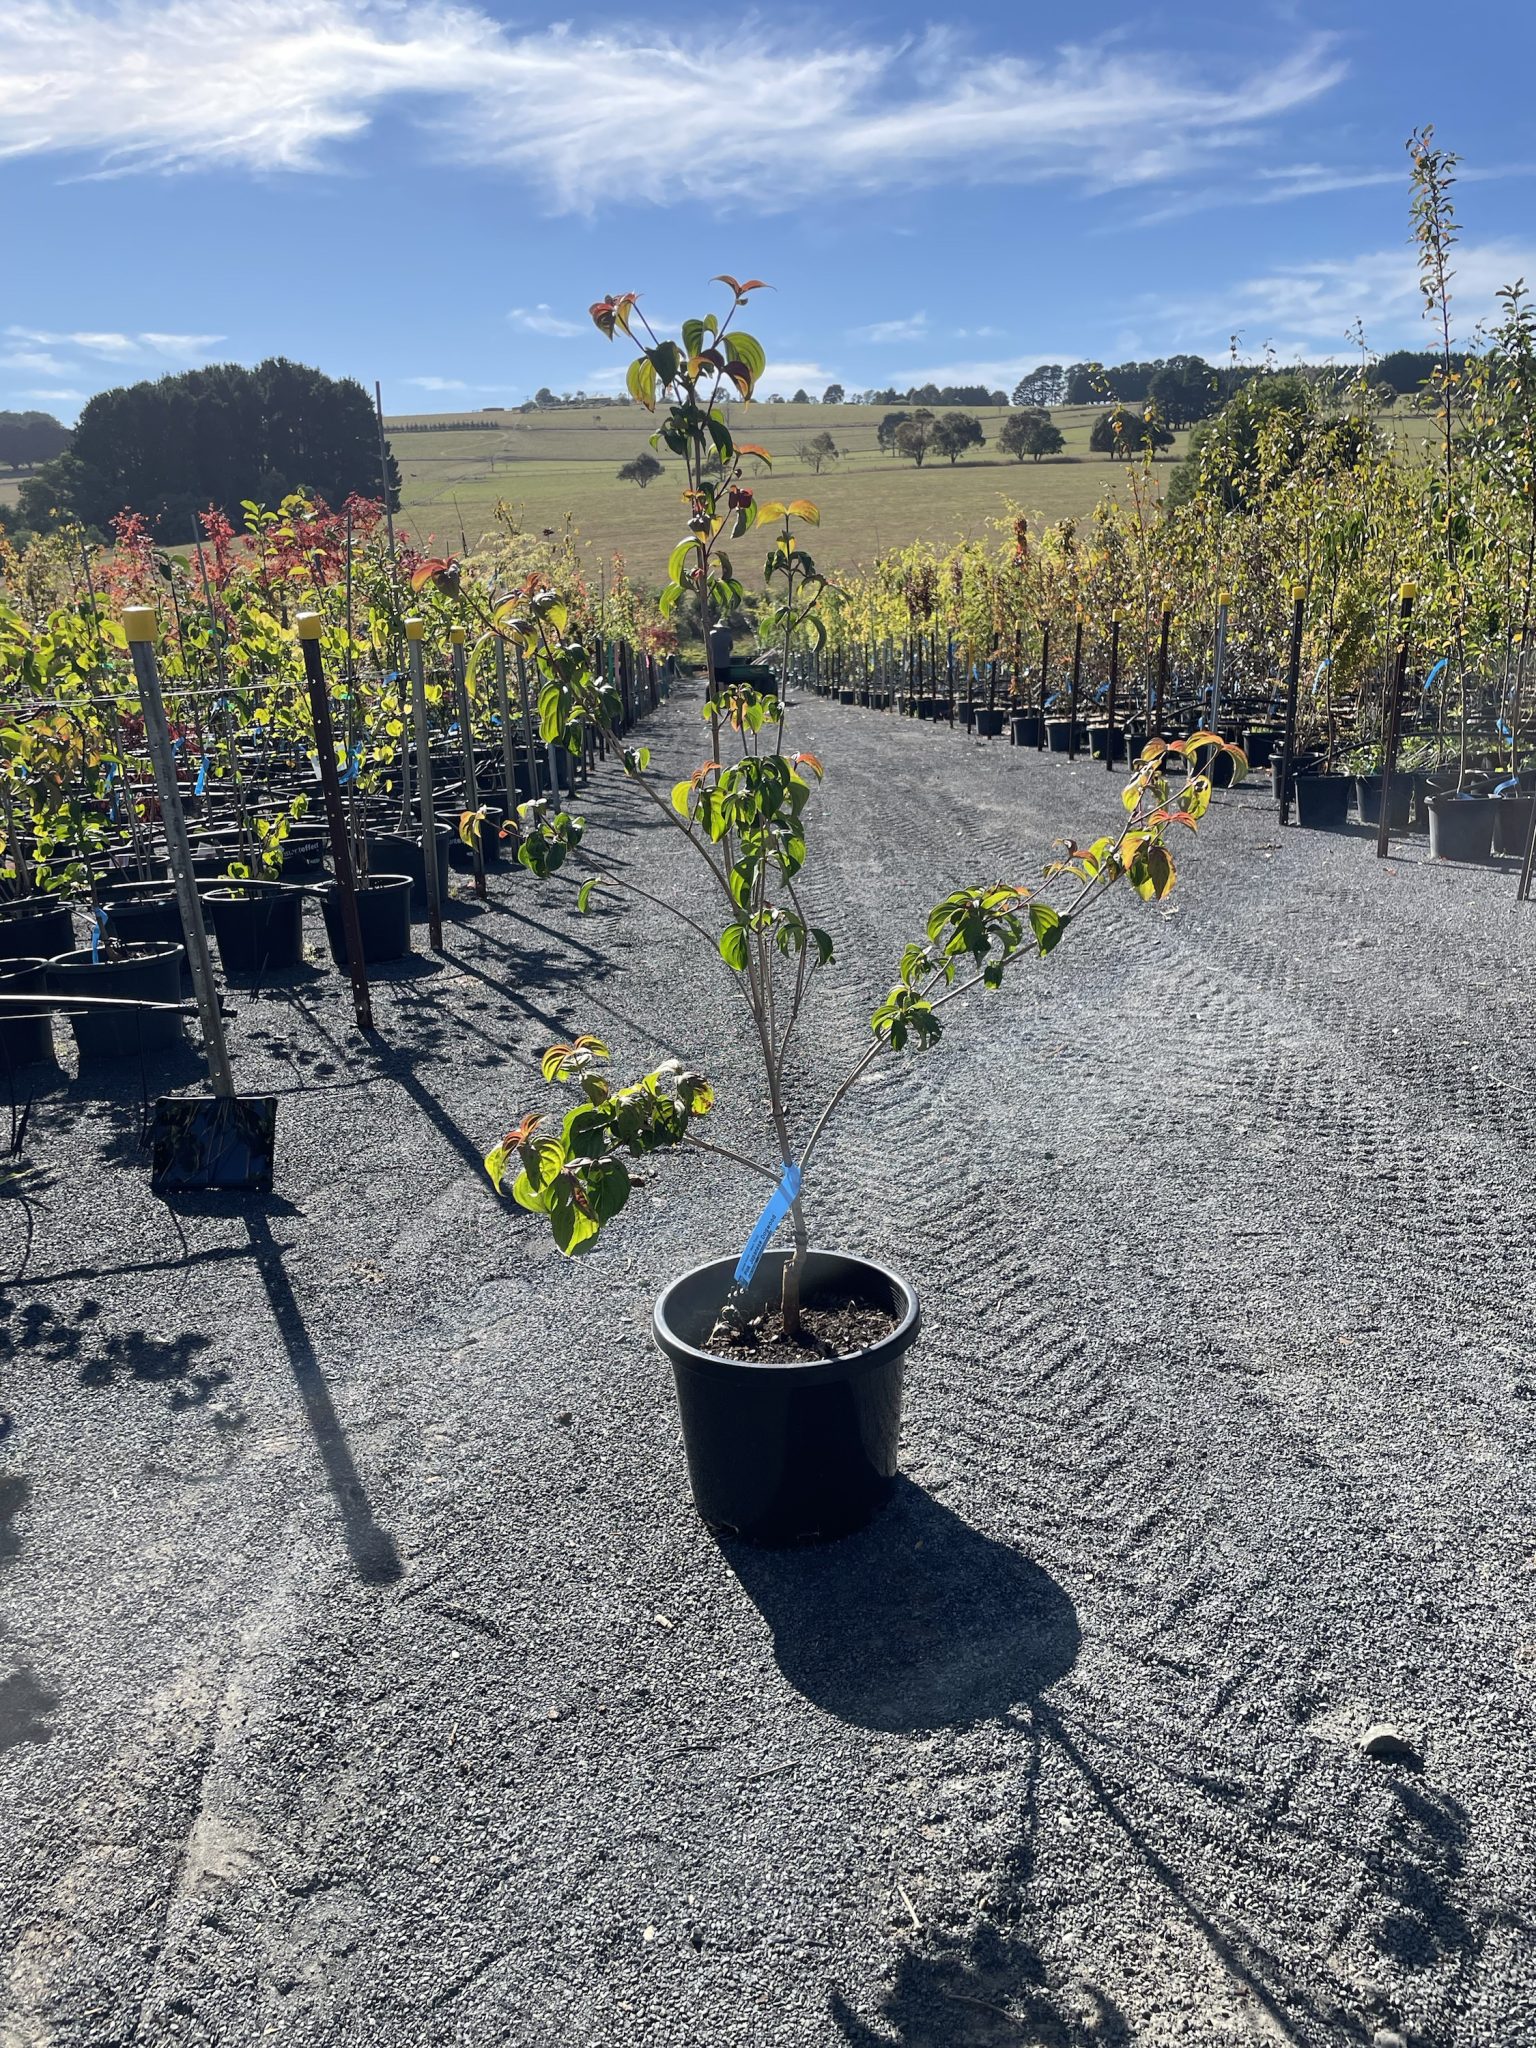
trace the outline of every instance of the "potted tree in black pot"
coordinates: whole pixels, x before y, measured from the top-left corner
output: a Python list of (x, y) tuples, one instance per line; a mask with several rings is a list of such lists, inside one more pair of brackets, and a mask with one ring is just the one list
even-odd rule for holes
[[(884, 1264), (813, 1244), (807, 1208), (819, 1151), (860, 1078), (874, 1063), (937, 1044), (951, 1003), (973, 990), (996, 990), (1025, 955), (1046, 956), (1123, 878), (1147, 900), (1165, 896), (1175, 877), (1166, 841), (1175, 824), (1193, 828), (1211, 800), (1210, 776), (1196, 770), (1173, 802), (1164, 769), (1183, 752), (1154, 743), (1125, 791), (1122, 824), (1087, 847), (1065, 846), (1036, 889), (1000, 880), (958, 889), (936, 904), (902, 955), (841, 1080), (813, 1115), (797, 1115), (789, 1082), (801, 1012), (841, 970), (830, 936), (809, 922), (801, 893), (823, 764), (785, 743), (786, 702), (778, 687), (722, 686), (709, 706), (712, 758), (689, 776), (657, 785), (648, 748), (615, 747), (624, 772), (689, 847), (698, 887), (676, 904), (633, 878), (636, 866), (591, 866), (578, 890), (582, 910), (599, 890), (631, 895), (678, 918), (698, 943), (703, 972), (728, 972), (742, 1001), (760, 1062), (772, 1154), (753, 1158), (702, 1135), (716, 1096), (702, 1069), (677, 1058), (622, 1086), (608, 1076), (608, 1047), (588, 1034), (543, 1051), (543, 1080), (575, 1089), (577, 1103), (560, 1115), (531, 1110), (487, 1154), (487, 1171), (522, 1207), (545, 1217), (562, 1252), (585, 1252), (627, 1204), (635, 1162), (680, 1149), (762, 1180), (768, 1199), (745, 1248), (711, 1258), (665, 1287), (654, 1308), (654, 1336), (674, 1369), (694, 1500), (708, 1524), (760, 1542), (840, 1535), (871, 1516), (896, 1474), (904, 1360), (920, 1329), (919, 1297), (909, 1281)], [(767, 564), (772, 618), (784, 649), (817, 637), (825, 585), (796, 527), (816, 521), (814, 506), (758, 506), (740, 474), (751, 445), (734, 441), (720, 401), (727, 388), (748, 399), (763, 369), (762, 349), (734, 323), (755, 285), (726, 280), (732, 300), (724, 317), (685, 323), (680, 342), (656, 336), (627, 295), (594, 307), (598, 327), (636, 343), (628, 389), (642, 406), (664, 405), (656, 439), (686, 464), (690, 529), (673, 554), (664, 613), (692, 591), (716, 608), (740, 600), (724, 541), (742, 538), (767, 515), (776, 525)], [(567, 636), (558, 593), (526, 590), (489, 606), (487, 625), (517, 641), (540, 679), (539, 714), (545, 736), (575, 741), (591, 725), (615, 733), (615, 706), (580, 642)], [(769, 1240), (787, 1222), (790, 1244), (776, 1251)]]

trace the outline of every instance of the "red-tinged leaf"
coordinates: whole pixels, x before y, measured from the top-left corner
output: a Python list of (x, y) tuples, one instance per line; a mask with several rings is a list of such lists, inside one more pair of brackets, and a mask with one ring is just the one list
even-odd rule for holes
[(517, 1149), (526, 1143), (533, 1133), (545, 1120), (540, 1113), (530, 1113), (522, 1119), (518, 1125), (508, 1130), (502, 1141), (503, 1148), (509, 1151)]
[(615, 325), (615, 312), (612, 297), (594, 303), (589, 309), (589, 313), (594, 323), (607, 338), (612, 339)]
[(738, 288), (739, 292), (744, 295), (758, 289), (769, 288), (763, 280), (752, 279), (744, 282)]
[(771, 466), (772, 458), (768, 451), (761, 444), (746, 442), (737, 442), (735, 446), (737, 455), (749, 455), (757, 458)]
[(751, 373), (747, 366), (738, 360), (733, 359), (725, 364), (725, 374), (737, 387), (744, 398), (751, 399), (753, 382)]
[(796, 499), (789, 503), (787, 510), (790, 515), (801, 519), (808, 524), (819, 526), (820, 520), (819, 508), (811, 501), (804, 499)]
[(794, 765), (799, 766), (808, 766), (819, 779), (823, 777), (824, 771), (823, 764), (815, 755), (808, 752), (801, 752), (794, 755)]
[(718, 274), (709, 281), (725, 282), (731, 288), (733, 292), (739, 295), (742, 289), (739, 281), (727, 274)]

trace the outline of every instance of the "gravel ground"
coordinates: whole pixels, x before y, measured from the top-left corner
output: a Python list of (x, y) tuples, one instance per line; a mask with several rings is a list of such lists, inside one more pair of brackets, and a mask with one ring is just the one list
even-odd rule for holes
[[(345, 983), (328, 965), (235, 1001), (241, 1083), (281, 1094), (278, 1194), (262, 1202), (149, 1196), (134, 1073), (104, 1105), (66, 1075), (33, 1109), (26, 1182), (0, 1207), (0, 2041), (7, 2048), (135, 2043), (791, 2047), (1294, 2042), (1506, 2048), (1533, 2042), (1533, 1450), (1532, 928), (1509, 875), (1431, 867), (1411, 838), (1379, 865), (1366, 841), (1281, 831), (1259, 788), (1221, 799), (1166, 908), (1119, 902), (1002, 994), (958, 1005), (942, 1048), (863, 1085), (809, 1189), (817, 1237), (897, 1264), (924, 1296), (896, 1502), (859, 1538), (793, 1553), (721, 1547), (691, 1514), (669, 1377), (647, 1341), (651, 1298), (682, 1267), (744, 1240), (758, 1188), (667, 1161), (591, 1260), (566, 1265), (536, 1222), (496, 1202), (478, 1162), (513, 1111), (543, 1103), (535, 1049), (579, 1027), (602, 1032), (624, 1070), (678, 1052), (718, 1078), (724, 1142), (761, 1143), (749, 1057), (722, 975), (692, 989), (671, 932), (645, 911), (569, 917), (569, 890), (513, 871), (453, 918), (445, 955), (378, 983), (376, 1042), (351, 1031)], [(1054, 836), (1116, 815), (1118, 778), (861, 711), (811, 703), (796, 736), (828, 761), (833, 793), (806, 893), (854, 972), (805, 1035), (802, 1109), (839, 1073), (923, 908), (962, 880), (1031, 877)], [(585, 809), (652, 886), (687, 882), (676, 841), (606, 781)], [(646, 735), (669, 766), (702, 757), (695, 706), (672, 705)], [(1420, 1761), (1365, 1756), (1358, 1736), (1393, 1721)]]

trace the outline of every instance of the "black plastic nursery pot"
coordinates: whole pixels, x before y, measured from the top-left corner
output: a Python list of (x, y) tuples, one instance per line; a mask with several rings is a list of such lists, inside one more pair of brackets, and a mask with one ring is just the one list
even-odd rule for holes
[(302, 891), (277, 884), (250, 886), (236, 882), (206, 892), (203, 901), (212, 919), (221, 965), (226, 975), (253, 975), (291, 971), (303, 962)]
[(1493, 850), (1500, 855), (1523, 856), (1528, 842), (1536, 799), (1531, 796), (1508, 795), (1497, 800), (1494, 825)]
[(1013, 744), (1032, 748), (1038, 746), (1040, 735), (1040, 723), (1038, 714), (1014, 714), (1011, 719), (1011, 736)]
[(1503, 800), (1489, 796), (1461, 796), (1444, 793), (1429, 797), (1426, 804), (1429, 820), (1429, 858), (1460, 862), (1486, 862), (1491, 859), (1496, 814)]
[[(106, 998), (121, 1004), (180, 1004), (182, 947), (148, 943), (125, 945), (117, 956), (93, 961), (90, 949), (71, 950), (49, 961), (46, 976), (49, 992), (55, 995)], [(125, 1058), (171, 1046), (181, 1038), (180, 1012), (126, 1007), (97, 1010), (66, 1011), (82, 1061)]]
[(1244, 752), (1252, 769), (1259, 770), (1269, 766), (1278, 743), (1278, 735), (1271, 730), (1250, 728), (1243, 731), (1241, 741)]
[[(720, 1357), (704, 1348), (733, 1278), (735, 1257), (712, 1259), (673, 1282), (657, 1300), (653, 1317), (654, 1340), (673, 1365), (691, 1487), (699, 1515), (715, 1530), (765, 1544), (827, 1539), (848, 1534), (868, 1521), (887, 1498), (897, 1471), (905, 1356), (919, 1333), (921, 1317), (917, 1294), (901, 1277), (867, 1260), (814, 1248), (807, 1255), (801, 1302), (810, 1305), (833, 1288), (848, 1289), (897, 1316), (896, 1326), (879, 1343), (853, 1354), (805, 1363), (761, 1363)], [(758, 1306), (777, 1296), (788, 1252), (766, 1254), (752, 1283), (750, 1301)]]
[[(483, 866), (488, 869), (499, 865), (501, 860), (500, 815), (487, 807), (488, 811), (480, 832), (480, 844)], [(473, 846), (460, 836), (455, 819), (455, 827), (449, 840), (449, 860), (451, 868), (463, 872), (473, 872), (475, 863)]]
[[(380, 876), (406, 876), (411, 883), (410, 916), (415, 921), (425, 920), (429, 914), (424, 850), (419, 836), (395, 833), (370, 833), (366, 840), (370, 872), (377, 871)], [(441, 828), (436, 835), (441, 904), (447, 907), (449, 892), (449, 850), (451, 834)]]
[(978, 735), (989, 739), (1000, 737), (1003, 731), (1007, 714), (1004, 710), (978, 708), (975, 714), (975, 724)]
[[(1394, 777), (1389, 795), (1389, 829), (1395, 832), (1407, 832), (1413, 815), (1416, 792), (1415, 777), (1410, 773)], [(1377, 776), (1355, 778), (1355, 800), (1360, 821), (1367, 825), (1380, 825), (1382, 778)]]
[(68, 903), (46, 898), (29, 897), (0, 904), (0, 958), (48, 959), (72, 949), (75, 935), (72, 914)]
[(1318, 774), (1301, 774), (1294, 779), (1295, 812), (1297, 825), (1311, 829), (1340, 830), (1345, 827), (1353, 785), (1352, 777)]
[[(371, 872), (365, 884), (356, 891), (356, 898), (365, 965), (381, 964), (405, 957), (412, 951), (411, 926), (412, 877)], [(319, 893), (332, 958), (338, 966), (346, 967), (348, 958), (339, 890), (333, 882)]]
[(124, 945), (184, 948), (184, 936), (179, 905), (170, 881), (112, 885), (101, 891), (101, 906), (107, 914), (107, 937)]
[[(1073, 726), (1071, 720), (1058, 720), (1048, 719), (1046, 723), (1046, 731), (1049, 750), (1054, 753), (1069, 753), (1073, 743)], [(1077, 744), (1081, 745), (1083, 728), (1079, 727), (1077, 731)]]
[[(55, 1059), (50, 1013), (46, 1007), (33, 1012), (10, 1007), (9, 1002), (0, 1007), (0, 1064), (7, 1070)], [(47, 959), (11, 957), (0, 963), (0, 995), (8, 998), (46, 991)]]

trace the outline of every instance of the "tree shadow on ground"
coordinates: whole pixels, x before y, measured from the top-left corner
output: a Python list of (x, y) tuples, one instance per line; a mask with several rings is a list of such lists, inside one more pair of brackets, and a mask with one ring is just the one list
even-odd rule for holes
[[(52, 1739), (47, 1717), (60, 1703), (60, 1696), (43, 1684), (29, 1664), (19, 1663), (0, 1683), (0, 1754), (23, 1744), (38, 1744)], [(20, 1553), (20, 1537), (15, 1523), (30, 1498), (30, 1482), (20, 1474), (0, 1471), (0, 1577)]]
[(900, 1479), (889, 1505), (869, 1528), (838, 1543), (770, 1551), (733, 1541), (721, 1544), (730, 1566), (773, 1630), (775, 1656), (788, 1681), (812, 1703), (857, 1726), (907, 1733), (1007, 1717), (1072, 1670), (1080, 1636), (1071, 1599), (1039, 1566), (1010, 1546), (989, 1539), (912, 1482)]
[(722, 1546), (735, 1574), (771, 1626), (779, 1669), (806, 1699), (853, 1726), (912, 1736), (1002, 1722), (1020, 1732), (1023, 1750), (1022, 1837), (995, 1879), (990, 1917), (964, 1934), (930, 1928), (901, 1956), (875, 2021), (866, 2021), (835, 1991), (829, 2008), (837, 2038), (855, 2048), (941, 2048), (1025, 2041), (1046, 2048), (1129, 2048), (1130, 2029), (1110, 2002), (1085, 1988), (1069, 1998), (1050, 1986), (1038, 1946), (1020, 1924), (1031, 1873), (1040, 1746), (1036, 1730), (1043, 1692), (1070, 1673), (1079, 1651), (1079, 1626), (1070, 1597), (1038, 1564), (1011, 1546), (987, 1537), (914, 1484), (902, 1480), (887, 1510), (866, 1530), (842, 1542), (799, 1550), (765, 1551), (734, 1542)]
[(257, 1208), (244, 1217), (254, 1260), (341, 1520), (344, 1542), (358, 1577), (367, 1584), (392, 1584), (402, 1576), (403, 1569), (393, 1537), (377, 1521), (356, 1465), (284, 1262), (284, 1252), (273, 1237), (267, 1215)]

